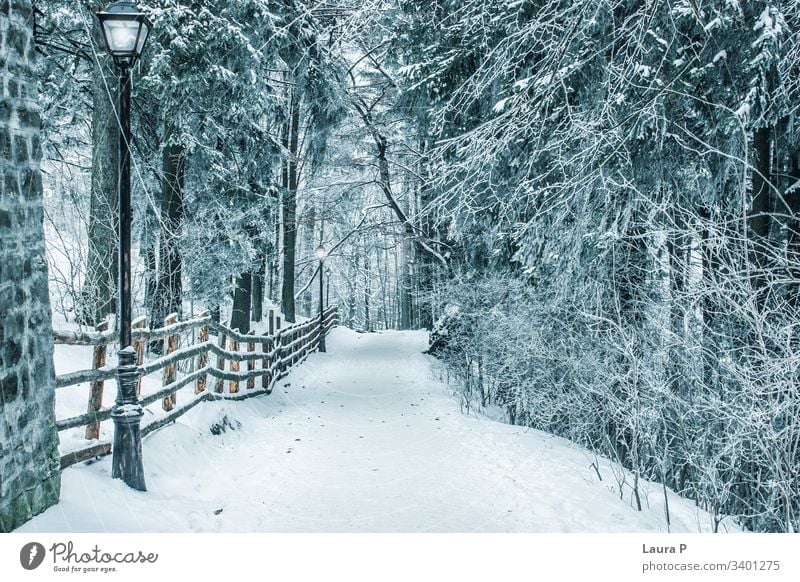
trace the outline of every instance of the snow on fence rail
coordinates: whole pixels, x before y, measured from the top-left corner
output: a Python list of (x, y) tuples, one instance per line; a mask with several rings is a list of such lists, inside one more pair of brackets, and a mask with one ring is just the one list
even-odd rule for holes
[[(139, 392), (142, 377), (163, 369), (162, 389), (139, 398), (143, 408), (160, 401), (166, 414), (143, 425), (141, 431), (144, 436), (172, 422), (201, 402), (219, 399), (241, 400), (254, 396), (271, 393), (275, 383), (287, 375), (292, 367), (302, 362), (311, 351), (318, 348), (320, 324), (319, 317), (281, 329), (281, 320), (270, 311), (268, 319), (269, 335), (242, 334), (214, 321), (207, 313), (190, 320), (179, 322), (175, 313), (166, 317), (164, 327), (152, 330), (145, 327), (145, 318), (139, 318), (132, 323), (132, 337), (140, 373)], [(61, 455), (61, 469), (111, 452), (111, 440), (100, 440), (100, 423), (111, 418), (111, 407), (102, 407), (104, 381), (116, 378), (116, 368), (105, 367), (107, 346), (118, 340), (118, 333), (108, 331), (108, 323), (103, 323), (93, 332), (53, 332), (55, 344), (84, 345), (94, 346), (92, 368), (56, 376), (56, 389), (90, 382), (87, 413), (55, 421), (59, 431), (86, 426), (85, 438), (93, 443)], [(163, 356), (148, 362), (144, 361), (146, 343), (163, 340)], [(332, 305), (323, 313), (323, 324), (326, 335), (338, 322), (338, 308)], [(178, 406), (176, 392), (194, 382), (194, 397)], [(194, 331), (188, 346), (179, 347), (179, 335)], [(208, 390), (208, 376), (215, 379), (213, 391)], [(178, 378), (178, 368), (183, 363), (185, 370), (183, 377)], [(216, 342), (210, 339), (210, 330), (216, 334)], [(240, 369), (243, 361), (247, 369)], [(260, 377), (260, 388), (255, 387)]]

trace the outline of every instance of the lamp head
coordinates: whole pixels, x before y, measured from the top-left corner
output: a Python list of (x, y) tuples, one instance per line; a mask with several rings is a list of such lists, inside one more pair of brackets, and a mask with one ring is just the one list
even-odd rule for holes
[(151, 24), (149, 20), (137, 7), (134, 3), (128, 0), (119, 0), (109, 5), (97, 15), (102, 27), (103, 34), (108, 52), (112, 55), (117, 65), (121, 67), (131, 67), (141, 55), (150, 32)]

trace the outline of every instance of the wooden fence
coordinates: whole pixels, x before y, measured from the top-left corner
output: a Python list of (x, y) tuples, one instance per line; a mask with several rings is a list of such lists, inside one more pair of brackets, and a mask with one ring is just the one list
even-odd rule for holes
[[(270, 310), (268, 318), (269, 335), (242, 334), (216, 322), (207, 314), (181, 322), (174, 313), (168, 316), (162, 328), (148, 329), (144, 318), (134, 320), (132, 327), (132, 336), (141, 378), (163, 369), (161, 389), (140, 398), (143, 408), (161, 400), (166, 414), (143, 424), (141, 429), (144, 436), (174, 421), (201, 402), (220, 399), (241, 400), (263, 394), (270, 394), (275, 384), (319, 346), (320, 317), (281, 329), (281, 320)], [(108, 331), (107, 324), (103, 324), (94, 332), (54, 332), (54, 343), (61, 344), (94, 346), (92, 368), (56, 376), (56, 389), (89, 382), (87, 413), (77, 416), (56, 420), (58, 432), (86, 426), (85, 438), (93, 443), (61, 456), (61, 468), (111, 452), (111, 440), (99, 440), (101, 422), (111, 418), (111, 408), (102, 406), (104, 381), (116, 378), (116, 369), (105, 366), (107, 347), (117, 341), (117, 334)], [(338, 322), (338, 308), (332, 305), (323, 313), (323, 323), (326, 335)], [(150, 361), (145, 361), (146, 346), (158, 341), (163, 341), (163, 355)], [(194, 383), (194, 395), (186, 402), (177, 402), (177, 391)], [(213, 390), (210, 390), (209, 376), (214, 379)]]

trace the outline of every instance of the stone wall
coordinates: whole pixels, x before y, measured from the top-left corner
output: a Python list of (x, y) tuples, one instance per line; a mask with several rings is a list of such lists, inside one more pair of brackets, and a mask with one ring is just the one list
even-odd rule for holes
[(37, 86), (34, 68), (33, 15), (30, 0), (0, 0), (0, 364), (0, 532), (10, 531), (58, 501), (60, 478), (54, 410), (54, 366), (47, 270), (45, 258), (42, 203), (40, 120), (36, 102)]

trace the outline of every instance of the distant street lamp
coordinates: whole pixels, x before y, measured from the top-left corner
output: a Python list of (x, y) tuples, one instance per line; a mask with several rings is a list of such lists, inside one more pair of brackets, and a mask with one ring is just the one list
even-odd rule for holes
[(320, 323), (318, 348), (319, 352), (326, 352), (326, 342), (324, 322), (323, 318), (324, 312), (324, 307), (323, 268), (324, 262), (327, 257), (327, 249), (321, 244), (316, 248), (315, 253), (319, 261), (319, 315)]
[(142, 53), (152, 24), (133, 2), (120, 0), (109, 5), (96, 15), (101, 25), (107, 49), (112, 56), (119, 69), (119, 87), (116, 104), (119, 134), (118, 188), (119, 220), (118, 226), (119, 242), (119, 307), (117, 320), (120, 337), (120, 349), (118, 353), (117, 396), (112, 412), (114, 431), (112, 477), (121, 478), (131, 487), (142, 491), (146, 490), (142, 460), (142, 449), (140, 427), (143, 411), (136, 392), (139, 371), (136, 364), (136, 351), (131, 345), (131, 253), (130, 152), (129, 145), (131, 140), (130, 109), (131, 69)]

